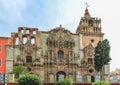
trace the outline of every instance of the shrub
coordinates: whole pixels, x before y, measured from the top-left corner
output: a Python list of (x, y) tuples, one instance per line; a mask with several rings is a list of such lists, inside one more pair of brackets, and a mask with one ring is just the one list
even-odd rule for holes
[(15, 74), (15, 78), (19, 78), (21, 74), (22, 75), (27, 74), (29, 72), (27, 68), (27, 67), (20, 65), (13, 68), (13, 73)]
[(100, 81), (92, 83), (92, 85), (110, 85), (110, 84), (104, 81)]
[(41, 79), (36, 75), (30, 74), (26, 75), (25, 75), (19, 78), (18, 81), (19, 85), (42, 85), (43, 83)]
[(67, 78), (60, 79), (57, 83), (57, 85), (73, 85), (73, 80), (71, 78), (65, 77)]

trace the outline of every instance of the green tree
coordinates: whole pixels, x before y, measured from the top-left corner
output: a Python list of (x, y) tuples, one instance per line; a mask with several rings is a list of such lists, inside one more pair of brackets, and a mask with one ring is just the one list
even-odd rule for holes
[[(97, 46), (95, 48), (95, 56), (94, 61), (95, 69), (99, 72), (101, 72), (104, 65), (110, 64), (109, 63), (111, 59), (110, 56), (110, 48), (109, 41), (106, 39), (102, 41), (99, 41)], [(102, 74), (101, 73), (101, 75), (102, 75)], [(102, 79), (102, 76), (101, 77)]]
[(60, 79), (57, 83), (57, 85), (73, 85), (73, 80), (71, 78), (65, 77), (67, 78)]
[(110, 85), (110, 84), (104, 81), (100, 81), (92, 83), (92, 85)]
[(27, 67), (20, 65), (13, 68), (13, 73), (15, 74), (15, 78), (19, 78), (20, 75), (23, 75), (28, 73), (29, 72)]
[(43, 81), (36, 75), (32, 74), (28, 74), (26, 75), (25, 75), (19, 78), (18, 81), (19, 85), (43, 85)]

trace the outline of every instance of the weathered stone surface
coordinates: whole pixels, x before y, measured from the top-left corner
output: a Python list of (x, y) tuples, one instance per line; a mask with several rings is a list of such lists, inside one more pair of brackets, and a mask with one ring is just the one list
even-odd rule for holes
[[(12, 33), (11, 36), (11, 40), (9, 40), (13, 43), (7, 47), (7, 73), (11, 72), (14, 66), (20, 65), (24, 65), (28, 67), (29, 71), (38, 75), (46, 82), (51, 82), (51, 83), (55, 82), (61, 78), (66, 76), (70, 76), (74, 81), (75, 82), (92, 82), (97, 74), (96, 70), (94, 68), (94, 49), (98, 42), (104, 39), (103, 38), (104, 33), (101, 32), (101, 28), (100, 23), (101, 25), (100, 19), (94, 18), (93, 19), (90, 15), (88, 16), (89, 15), (82, 17), (79, 25), (75, 34), (66, 29), (62, 27), (62, 25), (53, 29), (49, 31), (39, 31), (38, 28), (19, 27), (18, 29), (18, 33)], [(15, 40), (18, 39), (18, 41)]]

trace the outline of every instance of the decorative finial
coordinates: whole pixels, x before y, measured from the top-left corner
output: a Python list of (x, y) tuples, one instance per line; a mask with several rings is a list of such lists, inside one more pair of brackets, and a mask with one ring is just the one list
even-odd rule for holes
[(85, 3), (87, 9), (88, 6), (89, 7), (88, 3)]
[(86, 7), (84, 15), (86, 17), (90, 17), (90, 15), (87, 7), (89, 7), (88, 3), (85, 3)]
[(60, 28), (62, 28), (62, 25), (60, 23)]

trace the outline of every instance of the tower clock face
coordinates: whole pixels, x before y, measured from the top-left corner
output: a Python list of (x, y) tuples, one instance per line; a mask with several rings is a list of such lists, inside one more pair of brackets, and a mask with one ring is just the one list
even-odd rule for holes
[(91, 20), (89, 20), (89, 26), (93, 26), (93, 21)]

